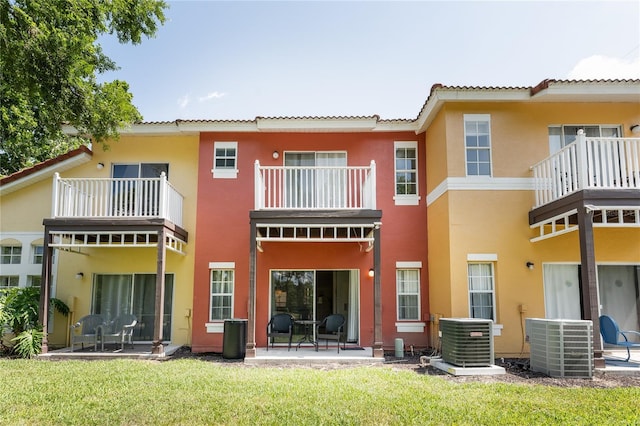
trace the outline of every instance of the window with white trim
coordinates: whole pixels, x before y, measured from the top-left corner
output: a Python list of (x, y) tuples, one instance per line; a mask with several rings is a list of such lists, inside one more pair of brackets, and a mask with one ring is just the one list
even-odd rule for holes
[(212, 172), (214, 178), (231, 179), (237, 178), (238, 170), (238, 142), (214, 142), (214, 162)]
[(0, 264), (20, 264), (21, 262), (22, 246), (1, 246), (0, 251)]
[(617, 125), (553, 125), (548, 127), (549, 145), (550, 154), (553, 154), (576, 140), (578, 131), (583, 130), (586, 137), (620, 137), (622, 134), (621, 126)]
[(209, 321), (222, 321), (233, 317), (233, 302), (234, 280), (234, 269), (210, 269), (210, 310)]
[(27, 287), (41, 287), (41, 275), (28, 275), (27, 278)]
[(395, 141), (394, 146), (395, 196), (396, 204), (406, 204), (417, 205), (419, 201), (418, 192), (418, 175), (417, 142), (413, 141)]
[(33, 245), (31, 246), (32, 252), (32, 264), (42, 264), (43, 262), (43, 246), (41, 245)]
[(19, 276), (0, 276), (0, 288), (3, 288), (18, 287), (19, 283)]
[(420, 294), (419, 269), (396, 269), (397, 296), (397, 316), (398, 320), (420, 320)]
[(464, 121), (465, 154), (466, 162), (466, 176), (491, 176), (491, 155), (490, 120), (490, 115), (486, 114), (464, 114)]
[(495, 310), (494, 277), (494, 267), (493, 263), (468, 263), (468, 270), (469, 306), (469, 316), (472, 318), (478, 318), (496, 320)]

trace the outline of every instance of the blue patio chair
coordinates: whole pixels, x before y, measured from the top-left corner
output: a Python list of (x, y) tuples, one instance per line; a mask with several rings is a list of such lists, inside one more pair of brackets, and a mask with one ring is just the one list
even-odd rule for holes
[[(614, 319), (606, 315), (602, 315), (599, 319), (601, 334), (605, 343), (612, 345), (621, 346), (627, 349), (628, 356), (625, 362), (629, 361), (631, 356), (630, 353), (630, 348), (640, 348), (640, 344), (629, 340), (630, 335), (636, 335), (640, 337), (640, 332), (636, 331), (621, 331), (618, 325)], [(618, 340), (620, 335), (624, 340)]]

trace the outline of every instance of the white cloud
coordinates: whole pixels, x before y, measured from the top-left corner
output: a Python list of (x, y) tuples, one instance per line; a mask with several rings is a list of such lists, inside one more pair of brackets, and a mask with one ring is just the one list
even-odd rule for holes
[(180, 109), (184, 109), (188, 106), (190, 102), (190, 98), (188, 94), (187, 94), (183, 96), (179, 98), (178, 97), (177, 103)]
[(600, 55), (594, 55), (580, 60), (568, 74), (568, 79), (636, 79), (640, 78), (640, 57), (633, 60), (627, 60), (620, 58), (609, 57)]
[(212, 99), (216, 99), (221, 98), (225, 96), (225, 93), (221, 93), (216, 91), (214, 92), (208, 93), (207, 95), (200, 97), (197, 99), (201, 102), (204, 102)]

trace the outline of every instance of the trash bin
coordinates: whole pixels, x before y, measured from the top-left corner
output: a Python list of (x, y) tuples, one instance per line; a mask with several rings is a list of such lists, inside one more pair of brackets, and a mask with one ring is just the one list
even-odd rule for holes
[(244, 359), (246, 352), (247, 319), (228, 319), (224, 321), (223, 346), (223, 358), (228, 359)]

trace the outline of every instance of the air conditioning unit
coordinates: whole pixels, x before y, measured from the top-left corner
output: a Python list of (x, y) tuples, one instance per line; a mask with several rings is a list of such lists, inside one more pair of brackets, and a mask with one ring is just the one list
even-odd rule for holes
[(553, 377), (592, 377), (594, 369), (593, 358), (593, 325), (591, 320), (575, 320), (526, 318), (526, 332), (530, 347), (530, 367), (532, 371), (540, 372)]
[(441, 342), (442, 360), (447, 363), (457, 366), (463, 367), (480, 367), (491, 366), (494, 362), (493, 329), (493, 322), (490, 320), (469, 318), (440, 318), (439, 327), (441, 334)]

